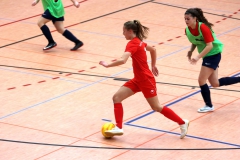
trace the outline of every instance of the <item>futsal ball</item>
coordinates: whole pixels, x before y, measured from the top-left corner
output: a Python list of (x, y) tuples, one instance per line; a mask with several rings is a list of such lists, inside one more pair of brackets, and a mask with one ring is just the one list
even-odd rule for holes
[(110, 130), (116, 126), (111, 122), (109, 122), (105, 123), (102, 127), (102, 131), (101, 129), (102, 132), (102, 135), (106, 138), (110, 138), (114, 136), (110, 135), (112, 136), (106, 134), (105, 131)]

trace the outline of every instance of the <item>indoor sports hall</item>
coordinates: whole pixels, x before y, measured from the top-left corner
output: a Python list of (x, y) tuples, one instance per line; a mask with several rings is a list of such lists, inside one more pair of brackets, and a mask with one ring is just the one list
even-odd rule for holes
[[(62, 0), (65, 9), (64, 26), (83, 42), (83, 46), (76, 51), (69, 51), (73, 47), (73, 43), (57, 32), (52, 22), (46, 24), (58, 46), (46, 51), (42, 51), (48, 42), (39, 28), (37, 23), (44, 11), (41, 1), (36, 6), (32, 6), (32, 0), (22, 0), (18, 1), (0, 0), (0, 102), (0, 160), (124, 160), (136, 159), (157, 160), (239, 160), (240, 154), (240, 83), (216, 88), (210, 87), (212, 102), (215, 108), (213, 112), (197, 113), (198, 109), (204, 106), (198, 81), (202, 58), (194, 65), (190, 64), (187, 57), (191, 44), (185, 34), (186, 23), (183, 16), (188, 8), (201, 8), (209, 22), (214, 24), (213, 29), (217, 37), (224, 45), (222, 56), (218, 71), (218, 77), (240, 77), (240, 0), (94, 0), (87, 0), (79, 1), (80, 7), (76, 8), (71, 0)], [(109, 139), (103, 137), (101, 130), (102, 126), (108, 122), (115, 123), (114, 110), (112, 97), (125, 82), (133, 77), (132, 61), (131, 56), (126, 63), (120, 66), (108, 68), (99, 65), (99, 61), (113, 62), (122, 56), (128, 42), (123, 35), (123, 23), (137, 19), (145, 26), (150, 28), (148, 38), (143, 41), (157, 49), (157, 66), (160, 74), (156, 78), (157, 92), (161, 105), (168, 107), (185, 119), (189, 119), (190, 123), (187, 135), (183, 139), (179, 138), (180, 130), (178, 125), (160, 114), (152, 110), (141, 92), (130, 97), (122, 102), (124, 110), (123, 124), (124, 132), (123, 136), (115, 136)], [(149, 52), (147, 52), (149, 67), (151, 67), (151, 58)], [(196, 49), (192, 55), (198, 55)]]

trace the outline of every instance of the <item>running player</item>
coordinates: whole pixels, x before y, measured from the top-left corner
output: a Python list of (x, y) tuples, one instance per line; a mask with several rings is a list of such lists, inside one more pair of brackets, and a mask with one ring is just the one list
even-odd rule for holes
[[(113, 96), (114, 110), (115, 118), (116, 122), (116, 126), (111, 130), (104, 132), (109, 135), (122, 135), (123, 133), (122, 122), (123, 124), (123, 110), (122, 101), (127, 98), (133, 95), (137, 92), (141, 91), (149, 104), (153, 110), (162, 114), (166, 117), (180, 125), (181, 133), (180, 138), (184, 138), (187, 133), (189, 122), (188, 120), (183, 120), (168, 107), (162, 107), (159, 102), (157, 94), (156, 84), (154, 76), (158, 76), (158, 70), (156, 66), (156, 52), (155, 48), (149, 45), (142, 41), (142, 40), (147, 38), (147, 36), (149, 29), (141, 24), (138, 20), (130, 21), (124, 23), (123, 32), (124, 37), (125, 36), (126, 40), (130, 40), (127, 45), (124, 53), (122, 57), (113, 62), (109, 64), (104, 61), (100, 61), (99, 64), (107, 68), (125, 64), (129, 57), (131, 57), (133, 62), (132, 61), (134, 76), (134, 78), (125, 83)], [(147, 58), (146, 51), (150, 52), (151, 56), (152, 64), (151, 62), (152, 72), (151, 72), (147, 63)]]
[[(83, 46), (83, 42), (76, 38), (71, 32), (64, 28), (63, 22), (64, 20), (64, 15), (65, 13), (63, 5), (62, 0), (42, 0), (43, 8), (44, 8), (44, 12), (40, 18), (38, 22), (38, 25), (42, 31), (42, 32), (48, 41), (48, 45), (42, 49), (44, 50), (48, 50), (58, 45), (57, 44), (55, 41), (54, 41), (50, 31), (46, 24), (47, 23), (50, 21), (52, 21), (55, 27), (59, 33), (60, 33), (69, 40), (75, 43), (75, 46), (70, 50), (73, 51), (74, 51)], [(74, 6), (78, 8), (81, 5), (75, 0), (70, 0), (73, 2)], [(35, 0), (32, 2), (32, 6), (34, 6), (41, 0)]]
[[(187, 55), (188, 59), (191, 64), (196, 64), (199, 59), (203, 57), (202, 65), (198, 79), (198, 82), (201, 89), (201, 93), (204, 101), (205, 102), (205, 106), (199, 109), (198, 108), (198, 112), (209, 112), (214, 110), (214, 106), (212, 105), (209, 87), (206, 82), (208, 80), (212, 87), (217, 87), (225, 85), (229, 85), (234, 84), (240, 82), (240, 77), (225, 77), (218, 79), (218, 71), (219, 63), (221, 59), (221, 55), (223, 48), (223, 44), (217, 39), (215, 34), (212, 28), (213, 24), (211, 23), (204, 17), (203, 12), (200, 8), (189, 8), (185, 13), (185, 21), (187, 26), (185, 31), (188, 39), (192, 44), (191, 48)], [(197, 47), (199, 53), (196, 57), (192, 57), (192, 53)]]

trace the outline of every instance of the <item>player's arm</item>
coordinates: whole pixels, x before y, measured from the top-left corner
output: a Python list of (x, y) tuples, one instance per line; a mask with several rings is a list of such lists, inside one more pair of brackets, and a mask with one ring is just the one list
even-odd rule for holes
[(204, 24), (202, 24), (200, 28), (205, 42), (206, 44), (206, 46), (200, 54), (198, 55), (200, 59), (201, 58), (204, 57), (209, 51), (210, 53), (210, 51), (213, 47), (212, 41), (213, 43), (214, 39), (212, 35), (212, 31)]
[(32, 6), (34, 6), (41, 0), (35, 0), (32, 2)]
[(190, 61), (192, 54), (196, 47), (197, 46), (193, 44), (192, 43), (191, 48), (188, 52), (187, 56)]
[(118, 66), (126, 63), (128, 59), (131, 54), (130, 52), (124, 52), (124, 53), (120, 58), (113, 62), (109, 64), (104, 61), (100, 61), (99, 64), (107, 68), (110, 67)]
[(189, 52), (193, 52), (195, 50), (196, 46), (197, 45), (192, 44), (191, 46), (191, 50), (190, 48)]
[(154, 47), (147, 45), (146, 48), (146, 50), (150, 52), (151, 58), (152, 73), (156, 76), (158, 76), (159, 73), (157, 68), (156, 65), (156, 61), (157, 57), (156, 50)]
[(80, 3), (76, 0), (71, 0), (74, 5), (74, 6), (78, 8), (80, 5)]
[(210, 51), (213, 47), (212, 42), (208, 42), (210, 43), (206, 43), (206, 46), (198, 56), (200, 58), (204, 57), (209, 51), (210, 53)]

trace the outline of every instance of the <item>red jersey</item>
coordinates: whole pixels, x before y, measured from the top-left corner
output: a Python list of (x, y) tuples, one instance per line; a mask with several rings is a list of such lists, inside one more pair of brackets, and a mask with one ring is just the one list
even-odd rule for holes
[(137, 81), (145, 80), (150, 77), (154, 77), (148, 66), (147, 61), (146, 48), (147, 44), (141, 41), (139, 38), (136, 37), (129, 41), (126, 47), (125, 52), (129, 52), (131, 53), (132, 63), (134, 75), (134, 77), (136, 80)]
[[(200, 27), (205, 43), (213, 42), (214, 40), (213, 36), (212, 35), (212, 31), (208, 28), (210, 27), (207, 27), (203, 22)], [(193, 29), (190, 27), (188, 27), (190, 31), (192, 34), (192, 35), (197, 36), (199, 35), (198, 24), (198, 23), (197, 21), (195, 29)], [(186, 34), (186, 29), (185, 32)]]

